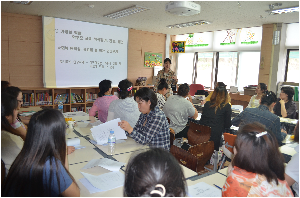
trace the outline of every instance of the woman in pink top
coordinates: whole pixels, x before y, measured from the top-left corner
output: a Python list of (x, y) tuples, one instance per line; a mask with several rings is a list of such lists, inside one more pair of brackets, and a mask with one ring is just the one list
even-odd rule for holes
[(100, 93), (99, 91), (98, 96), (98, 97), (94, 103), (90, 111), (89, 112), (89, 116), (94, 116), (96, 115), (96, 111), (98, 111), (98, 119), (103, 123), (107, 121), (108, 111), (109, 106), (111, 102), (118, 99), (118, 97), (114, 95), (111, 95), (112, 88), (111, 87), (111, 81), (109, 80), (102, 80), (99, 84)]

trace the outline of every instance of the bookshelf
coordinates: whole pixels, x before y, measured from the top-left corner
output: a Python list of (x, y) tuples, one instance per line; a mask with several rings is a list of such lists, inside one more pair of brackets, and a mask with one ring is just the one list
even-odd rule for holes
[[(21, 88), (23, 95), (23, 108), (30, 107), (38, 107), (58, 109), (58, 96), (61, 95), (63, 99), (64, 105), (64, 112), (81, 111), (88, 113), (88, 110), (92, 107), (93, 103), (98, 97), (99, 87), (76, 87), (78, 88), (71, 87), (66, 88)], [(147, 87), (153, 90), (153, 86), (133, 86), (133, 94), (137, 90), (143, 87)], [(117, 91), (117, 87), (112, 87), (112, 94), (115, 94)]]

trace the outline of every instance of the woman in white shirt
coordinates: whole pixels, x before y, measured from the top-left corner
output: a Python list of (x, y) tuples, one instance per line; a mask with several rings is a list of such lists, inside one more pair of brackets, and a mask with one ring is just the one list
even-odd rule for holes
[(262, 95), (267, 91), (267, 85), (263, 83), (259, 83), (255, 91), (256, 93), (256, 95), (253, 95), (250, 100), (248, 105), (247, 108), (258, 108), (260, 104), (260, 100)]
[(110, 103), (108, 111), (107, 121), (113, 120), (114, 119), (119, 118), (128, 122), (131, 126), (135, 126), (137, 121), (139, 118), (141, 112), (139, 111), (137, 102), (131, 97), (132, 89), (133, 89), (132, 84), (129, 80), (125, 79), (121, 81), (120, 81), (118, 85), (117, 93), (118, 93), (119, 100), (115, 100)]
[(165, 79), (163, 77), (160, 81), (159, 86), (158, 84), (157, 90), (158, 90), (156, 94), (157, 98), (157, 106), (162, 110), (166, 101), (166, 99), (165, 95), (168, 91), (169, 87)]

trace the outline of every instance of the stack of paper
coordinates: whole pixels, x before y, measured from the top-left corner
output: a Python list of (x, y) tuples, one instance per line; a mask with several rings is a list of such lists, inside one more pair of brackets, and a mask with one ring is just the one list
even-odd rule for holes
[(123, 173), (119, 172), (121, 166), (125, 165), (125, 163), (119, 162), (107, 158), (104, 158), (100, 159), (94, 159), (92, 160), (81, 169), (86, 169), (91, 168), (96, 166), (100, 166), (108, 170), (112, 171), (114, 172), (107, 173), (97, 176), (82, 172), (81, 172), (85, 178), (80, 179), (80, 182), (88, 189), (91, 194), (93, 193), (110, 190), (116, 188), (123, 186), (125, 178)]
[(94, 139), (97, 143), (98, 145), (102, 145), (106, 143), (107, 143), (109, 134), (110, 134), (110, 131), (114, 131), (115, 137), (116, 135), (116, 140), (123, 139), (127, 139), (127, 137), (124, 130), (122, 129), (118, 126), (118, 122), (122, 122), (121, 121), (118, 117), (117, 119), (115, 119), (91, 128), (92, 135)]

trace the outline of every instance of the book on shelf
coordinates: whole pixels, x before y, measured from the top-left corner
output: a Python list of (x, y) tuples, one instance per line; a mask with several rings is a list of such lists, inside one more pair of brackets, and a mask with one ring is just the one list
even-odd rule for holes
[(84, 111), (84, 107), (72, 107), (71, 110), (71, 112)]
[(52, 105), (52, 95), (47, 92), (45, 93), (36, 93), (36, 102), (35, 100), (36, 104), (35, 104), (36, 106), (43, 105)]
[(97, 98), (98, 96), (99, 95), (91, 92), (90, 93), (86, 93), (86, 102), (94, 102)]
[(34, 93), (23, 93), (23, 106), (32, 106), (36, 105), (34, 103)]
[(54, 104), (58, 104), (59, 101), (62, 101), (63, 103), (64, 104), (68, 104), (69, 102), (69, 94), (67, 93), (59, 94), (55, 93), (55, 95)]
[(82, 97), (77, 94), (73, 93), (71, 93), (71, 103), (83, 103), (83, 101)]

